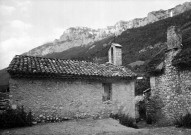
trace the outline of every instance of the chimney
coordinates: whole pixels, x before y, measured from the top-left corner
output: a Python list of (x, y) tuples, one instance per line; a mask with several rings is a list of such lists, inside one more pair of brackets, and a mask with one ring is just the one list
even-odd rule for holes
[(118, 65), (118, 66), (122, 65), (122, 46), (116, 43), (112, 43), (112, 44), (108, 52), (109, 62), (110, 63), (115, 64), (113, 65)]
[(176, 49), (180, 49), (182, 46), (182, 34), (180, 28), (179, 28), (175, 26), (172, 26), (168, 28), (167, 31), (167, 46), (168, 50)]

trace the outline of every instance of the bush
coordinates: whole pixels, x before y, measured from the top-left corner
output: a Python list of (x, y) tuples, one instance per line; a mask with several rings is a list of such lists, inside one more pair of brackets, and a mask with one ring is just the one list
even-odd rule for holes
[(174, 124), (178, 127), (182, 127), (191, 128), (191, 114), (189, 113), (185, 114), (187, 115), (181, 116), (175, 119)]
[(0, 116), (0, 128), (12, 128), (17, 127), (32, 126), (33, 116), (32, 117), (32, 113), (30, 110), (29, 113), (25, 112), (23, 105), (22, 107), (18, 107), (18, 108), (14, 110), (14, 109), (9, 108), (1, 113)]
[(138, 127), (135, 122), (135, 119), (128, 116), (129, 115), (121, 114), (110, 114), (110, 116), (111, 118), (119, 120), (119, 123), (125, 126), (134, 128), (138, 128)]

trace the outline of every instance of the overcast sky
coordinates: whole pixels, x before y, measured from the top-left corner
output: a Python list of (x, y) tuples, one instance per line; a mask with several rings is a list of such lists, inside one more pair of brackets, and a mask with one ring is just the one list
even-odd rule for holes
[(163, 9), (165, 10), (191, 0), (0, 0), (0, 65), (0, 69), (7, 67), (13, 57), (18, 54), (21, 54), (33, 48), (60, 37), (64, 30), (70, 27), (81, 26), (93, 28), (102, 28), (113, 25), (117, 22), (121, 20), (130, 20), (135, 18), (139, 18), (146, 17), (148, 12)]

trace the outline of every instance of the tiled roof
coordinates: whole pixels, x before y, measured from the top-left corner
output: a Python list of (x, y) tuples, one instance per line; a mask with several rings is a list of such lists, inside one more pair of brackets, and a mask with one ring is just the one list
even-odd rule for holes
[(82, 76), (89, 77), (87, 76), (96, 77), (116, 77), (125, 78), (134, 77), (137, 75), (130, 70), (126, 68), (121, 66), (117, 66), (110, 64), (98, 64), (90, 62), (82, 61), (71, 60), (57, 59), (38, 57), (30, 56), (16, 55), (11, 62), (7, 70), (13, 77), (14, 75), (21, 76), (40, 76), (42, 77), (51, 76), (60, 78), (65, 77), (78, 77)]

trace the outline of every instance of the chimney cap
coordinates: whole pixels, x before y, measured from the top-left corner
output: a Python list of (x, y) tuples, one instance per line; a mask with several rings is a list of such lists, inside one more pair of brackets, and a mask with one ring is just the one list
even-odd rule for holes
[(120, 44), (116, 43), (112, 43), (112, 46), (119, 47), (123, 48), (122, 47)]

